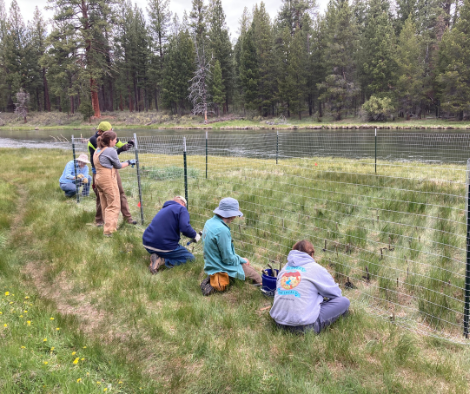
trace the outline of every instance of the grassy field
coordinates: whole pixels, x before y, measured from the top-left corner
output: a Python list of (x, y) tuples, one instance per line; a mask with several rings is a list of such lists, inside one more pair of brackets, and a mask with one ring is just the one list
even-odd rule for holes
[(157, 112), (152, 111), (146, 112), (139, 112), (120, 111), (116, 112), (103, 113), (103, 118), (85, 122), (80, 114), (71, 115), (59, 112), (33, 112), (28, 115), (28, 122), (26, 123), (14, 113), (0, 113), (0, 130), (32, 130), (36, 129), (45, 130), (87, 130), (91, 127), (96, 125), (102, 120), (108, 120), (121, 131), (127, 128), (152, 129), (195, 129), (199, 128), (216, 130), (233, 129), (249, 129), (254, 130), (307, 128), (312, 129), (354, 129), (359, 128), (400, 129), (448, 129), (465, 130), (470, 129), (470, 121), (459, 121), (430, 118), (426, 119), (415, 119), (407, 121), (400, 118), (394, 121), (380, 122), (367, 122), (358, 118), (346, 118), (337, 122), (333, 118), (325, 117), (320, 121), (315, 117), (305, 117), (301, 120), (295, 117), (285, 120), (277, 118), (265, 118), (258, 116), (243, 117), (242, 115), (233, 114), (225, 118), (209, 118), (209, 125), (203, 125), (203, 117), (190, 115), (178, 116), (165, 111)]
[[(393, 310), (396, 293), (416, 294), (425, 301), (422, 306), (410, 299), (420, 325), (455, 335), (455, 327), (430, 320), (427, 313), (458, 321), (458, 316), (448, 310), (461, 305), (462, 294), (452, 294), (438, 302), (432, 297), (460, 288), (461, 232), (463, 198), (462, 169), (456, 166), (409, 165), (398, 168), (379, 162), (381, 172), (389, 171), (389, 176), (371, 177), (370, 163), (319, 158), (314, 168), (311, 160), (282, 161), (276, 168), (269, 161), (238, 158), (210, 158), (209, 179), (205, 180), (204, 157), (189, 156), (189, 207), (194, 228), (200, 229), (221, 196), (231, 195), (239, 199), (246, 218), (234, 222), (232, 229), (238, 253), (251, 259), (256, 268), (266, 267), (266, 260), (281, 260), (296, 239), (307, 236), (314, 242), (319, 260), (343, 284), (348, 275), (357, 288), (343, 292), (353, 299), (351, 315), (320, 335), (299, 336), (279, 331), (269, 317), (270, 301), (255, 288), (238, 282), (228, 292), (205, 298), (200, 295), (199, 282), (204, 278), (201, 245), (195, 245), (196, 262), (151, 276), (148, 272), (148, 255), (141, 245), (142, 226), (122, 225), (114, 238), (104, 239), (102, 230), (91, 225), (94, 215), (93, 199), (85, 200), (79, 205), (63, 196), (57, 181), (70, 155), (69, 151), (0, 150), (2, 167), (0, 193), (0, 335), (0, 392), (76, 393), (107, 392), (236, 393), (465, 393), (469, 391), (470, 361), (468, 347), (402, 329), (388, 319), (379, 319), (371, 313), (373, 306), (392, 311), (398, 320), (406, 308)], [(180, 157), (142, 155), (145, 217), (149, 220), (166, 199), (183, 191)], [(134, 215), (138, 214), (134, 180), (122, 171)], [(391, 242), (393, 249), (381, 261), (378, 249)], [(370, 285), (360, 278), (367, 262), (371, 274)], [(450, 286), (442, 288), (448, 271), (453, 271)], [(327, 251), (321, 251), (324, 239), (328, 240)], [(437, 305), (437, 311), (428, 311), (429, 305)], [(388, 280), (398, 275), (399, 283)], [(426, 279), (427, 294), (422, 288)]]

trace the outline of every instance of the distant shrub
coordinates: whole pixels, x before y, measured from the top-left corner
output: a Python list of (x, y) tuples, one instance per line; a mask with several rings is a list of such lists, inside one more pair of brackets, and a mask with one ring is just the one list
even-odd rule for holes
[(79, 107), (79, 112), (83, 115), (83, 119), (85, 120), (89, 120), (92, 115), (93, 117), (94, 113), (94, 112), (91, 101), (82, 100)]
[(364, 103), (362, 107), (363, 115), (367, 120), (372, 121), (385, 121), (395, 109), (390, 98), (387, 97), (381, 98), (375, 96), (371, 96), (369, 100)]

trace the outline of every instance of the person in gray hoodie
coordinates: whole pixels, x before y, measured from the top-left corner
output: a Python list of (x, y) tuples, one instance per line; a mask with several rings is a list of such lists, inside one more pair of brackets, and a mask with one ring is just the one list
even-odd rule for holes
[(270, 314), (279, 327), (288, 329), (297, 332), (302, 332), (312, 329), (318, 334), (325, 328), (342, 316), (346, 315), (350, 306), (350, 302), (342, 293), (338, 285), (325, 268), (315, 262), (313, 257), (315, 252), (312, 244), (305, 239), (296, 243), (288, 256), (288, 262), (279, 273), (277, 279), (277, 289)]

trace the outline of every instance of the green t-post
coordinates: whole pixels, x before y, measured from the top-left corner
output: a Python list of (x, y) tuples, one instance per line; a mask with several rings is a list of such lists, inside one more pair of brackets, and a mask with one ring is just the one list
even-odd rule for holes
[(187, 170), (187, 161), (186, 142), (186, 137), (184, 137), (183, 140), (183, 149), (184, 169), (184, 182), (185, 194), (185, 198), (187, 202), (187, 207), (186, 207), (187, 209), (189, 205), (188, 194), (188, 189)]
[(71, 138), (72, 144), (73, 155), (74, 169), (74, 173), (75, 179), (74, 179), (76, 187), (76, 199), (77, 203), (80, 203), (79, 188), (79, 187), (77, 183), (77, 174), (78, 176), (77, 165), (78, 165), (76, 160), (75, 143), (73, 134)]
[(377, 174), (377, 130), (375, 127), (375, 174)]
[(469, 335), (469, 324), (470, 302), (470, 213), (469, 215), (470, 209), (470, 159), (468, 159), (467, 162), (466, 183), (467, 185), (467, 218), (466, 241), (466, 263), (465, 286), (465, 291), (464, 314), (463, 318), (464, 324), (464, 335), (467, 339)]

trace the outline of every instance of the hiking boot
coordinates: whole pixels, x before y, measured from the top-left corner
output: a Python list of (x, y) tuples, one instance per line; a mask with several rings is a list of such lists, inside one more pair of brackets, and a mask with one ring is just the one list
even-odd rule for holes
[(128, 224), (137, 225), (137, 221), (132, 219), (131, 219), (127, 221)]
[(150, 269), (151, 274), (155, 274), (158, 272), (159, 268), (163, 266), (165, 264), (165, 260), (154, 253), (155, 254), (151, 254), (150, 259), (151, 262), (149, 266), (149, 271)]
[(104, 225), (104, 223), (95, 223), (96, 227), (103, 227)]
[(207, 276), (202, 282), (200, 286), (201, 287), (202, 295), (204, 296), (208, 296), (212, 294), (215, 290), (211, 285), (210, 282), (210, 276)]

